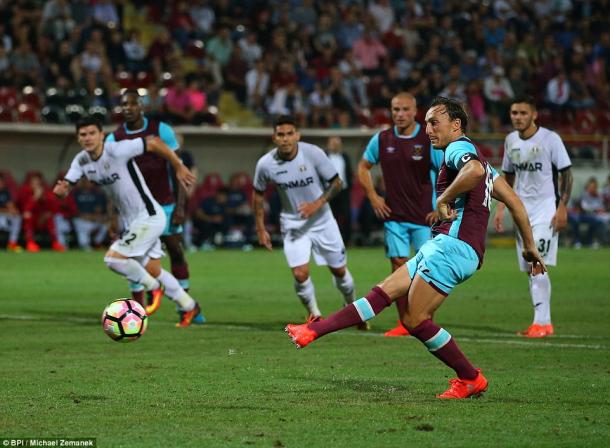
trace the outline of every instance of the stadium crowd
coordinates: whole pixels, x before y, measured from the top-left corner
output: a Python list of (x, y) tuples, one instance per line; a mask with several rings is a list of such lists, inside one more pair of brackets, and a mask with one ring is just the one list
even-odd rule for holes
[(0, 2), (0, 120), (55, 123), (74, 122), (86, 112), (111, 121), (121, 87), (146, 88), (145, 101), (148, 115), (157, 115), (173, 124), (219, 124), (218, 107), (223, 95), (232, 94), (241, 105), (269, 123), (274, 115), (290, 113), (298, 117), (301, 124), (320, 127), (388, 124), (387, 104), (395, 91), (407, 90), (416, 95), (419, 104), (426, 104), (438, 93), (467, 103), (475, 130), (501, 131), (507, 123), (507, 103), (514, 97), (530, 91), (541, 105), (541, 125), (553, 115), (554, 127), (581, 133), (593, 133), (610, 125), (608, 79), (610, 67), (610, 33), (607, 28), (610, 6), (608, 0), (539, 0), (535, 1), (499, 0), (488, 2), (393, 0), (343, 0), (332, 3), (312, 0), (268, 1), (197, 0), (193, 1), (63, 0), (11, 0)]
[[(465, 102), (471, 118), (471, 131), (505, 132), (509, 129), (508, 106), (512, 98), (528, 93), (534, 95), (540, 107), (538, 123), (566, 133), (593, 134), (610, 129), (609, 87), (610, 57), (610, 0), (498, 0), (487, 2), (400, 0), (339, 0), (331, 3), (314, 0), (199, 0), (187, 1), (91, 0), (0, 0), (0, 122), (73, 123), (88, 113), (109, 124), (122, 121), (119, 102), (121, 89), (140, 88), (146, 115), (177, 125), (218, 125), (231, 114), (222, 107), (223, 99), (232, 98), (240, 111), (247, 111), (262, 124), (270, 124), (275, 116), (288, 113), (296, 116), (301, 126), (325, 127), (378, 126), (392, 123), (387, 104), (397, 91), (410, 91), (423, 106), (438, 94)], [(8, 243), (36, 250), (35, 232), (47, 232), (46, 240), (55, 250), (64, 250), (69, 243), (86, 249), (109, 237), (97, 224), (106, 223), (107, 205), (94, 186), (81, 186), (74, 192), (83, 194), (62, 204), (47, 196), (46, 181), (35, 173), (17, 182), (5, 171), (0, 182), (0, 211), (2, 228), (9, 231)], [(224, 182), (218, 174), (208, 173), (191, 199), (187, 245), (212, 248), (215, 242), (248, 246), (252, 242), (251, 180), (246, 173), (236, 173)], [(606, 243), (610, 190), (588, 184), (581, 199), (574, 200), (571, 220), (574, 244), (593, 244), (593, 235), (600, 233), (599, 242)], [(362, 194), (352, 193), (352, 218), (364, 236), (359, 242), (366, 243), (379, 225)], [(270, 192), (270, 214), (278, 213), (278, 204)], [(89, 227), (76, 227), (77, 216), (89, 222)], [(593, 227), (581, 241), (580, 232), (585, 225)]]

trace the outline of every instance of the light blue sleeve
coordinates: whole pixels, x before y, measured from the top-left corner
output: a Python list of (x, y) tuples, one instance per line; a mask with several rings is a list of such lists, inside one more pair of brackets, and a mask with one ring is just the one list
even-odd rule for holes
[(444, 155), (443, 151), (441, 150), (436, 149), (431, 145), (430, 144), (431, 158), (431, 162), (432, 166), (436, 171), (436, 172), (440, 171), (441, 168), (443, 163)]
[(363, 155), (363, 158), (372, 164), (375, 164), (379, 163), (379, 131), (370, 139), (368, 144)]
[(450, 143), (445, 150), (445, 162), (449, 168), (456, 170), (461, 158), (468, 154), (477, 154), (476, 148), (474, 146), (470, 141), (461, 140)]
[(109, 133), (106, 137), (105, 141), (110, 142), (115, 142), (116, 140), (114, 133)]
[(159, 136), (164, 143), (172, 150), (175, 151), (179, 149), (179, 145), (174, 131), (169, 125), (163, 122), (159, 122)]

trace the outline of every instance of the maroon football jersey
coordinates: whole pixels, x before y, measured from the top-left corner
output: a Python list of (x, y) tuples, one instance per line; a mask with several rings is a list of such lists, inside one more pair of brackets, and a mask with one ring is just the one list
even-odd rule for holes
[[(134, 158), (154, 198), (162, 205), (174, 204), (176, 200), (171, 179), (171, 167), (168, 161), (164, 158), (156, 154), (149, 152), (145, 152), (144, 154)], [(146, 119), (144, 128), (138, 132), (127, 132), (124, 125), (120, 125), (113, 133), (114, 139), (117, 141), (128, 139), (143, 138), (150, 135), (159, 137), (159, 128), (160, 122), (152, 119)]]
[(431, 159), (431, 145), (428, 137), (421, 126), (415, 137), (407, 138), (401, 138), (396, 135), (393, 127), (379, 133), (379, 162), (382, 170), (386, 193), (385, 200), (392, 212), (387, 220), (392, 221), (407, 222), (420, 225), (427, 225), (425, 218), (427, 214), (433, 210), (433, 185), (431, 177), (432, 164)]
[(432, 227), (432, 235), (445, 234), (459, 239), (470, 245), (479, 257), (479, 269), (483, 261), (491, 201), (491, 195), (493, 190), (494, 170), (477, 147), (468, 138), (462, 138), (446, 146), (445, 158), (438, 177), (436, 188), (439, 197), (455, 179), (460, 170), (455, 166), (455, 161), (464, 157), (468, 158), (468, 153), (475, 154), (484, 166), (486, 171), (486, 176), (473, 189), (460, 195), (449, 205), (458, 212), (458, 218), (454, 221), (446, 221), (438, 223)]

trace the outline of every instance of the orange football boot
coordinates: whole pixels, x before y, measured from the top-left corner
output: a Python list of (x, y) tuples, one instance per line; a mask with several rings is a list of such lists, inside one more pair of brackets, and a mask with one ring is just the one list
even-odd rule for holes
[(406, 336), (410, 336), (409, 332), (399, 320), (398, 323), (396, 327), (385, 332), (384, 335), (386, 337), (395, 337)]
[(476, 398), (480, 397), (488, 388), (488, 382), (479, 369), (476, 369), (478, 373), (476, 378), (472, 380), (461, 379), (457, 378), (449, 380), (450, 386), (444, 393), (435, 396), (440, 399), (462, 399), (471, 397)]
[(182, 328), (190, 326), (193, 320), (196, 316), (200, 314), (201, 310), (199, 305), (196, 301), (193, 310), (183, 312), (182, 317), (180, 322), (176, 324), (176, 327)]
[(551, 324), (547, 325), (542, 325), (533, 323), (524, 331), (516, 333), (527, 338), (543, 338), (550, 335), (554, 334), (553, 328)]
[(306, 322), (306, 324), (288, 324), (285, 328), (285, 332), (291, 337), (292, 341), (296, 346), (298, 348), (303, 348), (313, 341), (317, 338), (317, 334), (313, 330), (309, 329)]
[(156, 289), (147, 292), (148, 296), (147, 300), (148, 302), (145, 308), (147, 315), (149, 316), (155, 313), (159, 309), (164, 293), (164, 289), (161, 284), (160, 287)]

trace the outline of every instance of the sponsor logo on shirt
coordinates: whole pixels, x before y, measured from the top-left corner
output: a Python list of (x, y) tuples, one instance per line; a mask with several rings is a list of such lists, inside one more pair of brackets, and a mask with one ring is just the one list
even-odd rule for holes
[(526, 171), (531, 172), (542, 171), (542, 163), (540, 162), (522, 162), (524, 163), (514, 164), (515, 169), (518, 171)]
[(95, 184), (102, 185), (110, 185), (114, 183), (120, 179), (120, 177), (118, 173), (112, 173), (109, 177), (104, 177), (96, 181), (92, 180)]
[(314, 183), (314, 178), (312, 177), (306, 177), (308, 178), (295, 180), (287, 182), (277, 183), (277, 187), (282, 190), (285, 190), (295, 188), (305, 187)]
[(414, 145), (413, 150), (412, 159), (416, 161), (422, 160), (423, 158), (423, 145)]

